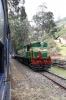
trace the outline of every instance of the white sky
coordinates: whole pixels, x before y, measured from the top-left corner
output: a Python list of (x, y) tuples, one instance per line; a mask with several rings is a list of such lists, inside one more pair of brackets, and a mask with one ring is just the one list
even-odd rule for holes
[(25, 0), (25, 8), (28, 18), (28, 20), (31, 20), (33, 15), (36, 14), (37, 9), (39, 5), (40, 5), (44, 2), (48, 3), (47, 4), (48, 11), (49, 11), (53, 12), (54, 16), (54, 20), (57, 20), (59, 15), (61, 19), (62, 18), (66, 17), (66, 0)]

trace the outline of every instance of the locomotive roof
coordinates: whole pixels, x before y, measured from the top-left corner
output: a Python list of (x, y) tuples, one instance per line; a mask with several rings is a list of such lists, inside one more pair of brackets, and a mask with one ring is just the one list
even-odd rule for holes
[(33, 42), (35, 43), (30, 43), (26, 45), (22, 46), (25, 48), (28, 46), (33, 47), (39, 47), (44, 46), (42, 47), (47, 47), (47, 43), (45, 42)]

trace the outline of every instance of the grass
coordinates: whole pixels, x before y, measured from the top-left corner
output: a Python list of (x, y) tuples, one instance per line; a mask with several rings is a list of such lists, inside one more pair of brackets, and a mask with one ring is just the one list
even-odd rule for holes
[(52, 66), (50, 70), (66, 78), (66, 70), (59, 68), (54, 66), (53, 68)]

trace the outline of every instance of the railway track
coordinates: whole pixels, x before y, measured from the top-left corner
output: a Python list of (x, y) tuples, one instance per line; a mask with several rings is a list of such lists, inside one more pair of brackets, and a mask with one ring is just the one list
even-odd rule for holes
[(48, 71), (46, 72), (39, 72), (39, 75), (40, 73), (43, 77), (44, 76), (59, 86), (65, 90), (66, 90), (66, 79), (58, 75), (53, 73), (53, 72)]
[[(43, 76), (44, 76), (59, 86), (65, 90), (66, 90), (66, 79), (52, 72), (48, 71), (46, 72), (37, 72), (40, 74)], [(18, 67), (20, 71), (21, 71), (21, 68)]]

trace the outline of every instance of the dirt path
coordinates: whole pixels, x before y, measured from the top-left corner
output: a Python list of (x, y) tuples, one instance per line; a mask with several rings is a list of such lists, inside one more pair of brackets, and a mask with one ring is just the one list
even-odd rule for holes
[[(21, 97), (21, 91), (19, 89), (19, 84), (26, 79), (24, 77), (22, 74), (14, 64), (11, 60), (10, 64), (11, 62), (11, 100), (22, 100), (20, 99)], [(18, 95), (17, 96), (17, 94), (18, 94)]]

